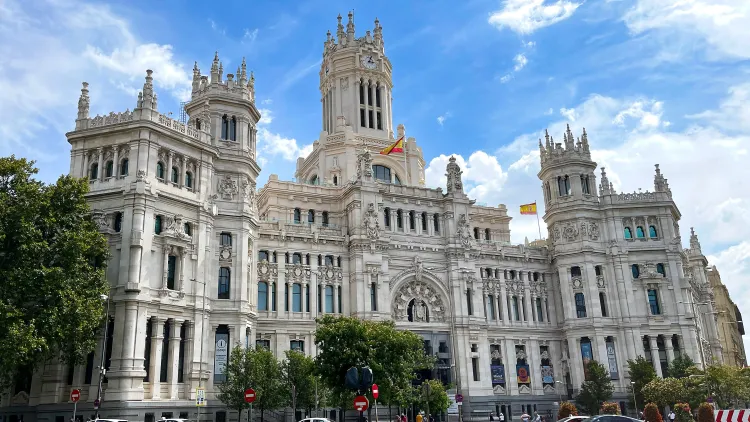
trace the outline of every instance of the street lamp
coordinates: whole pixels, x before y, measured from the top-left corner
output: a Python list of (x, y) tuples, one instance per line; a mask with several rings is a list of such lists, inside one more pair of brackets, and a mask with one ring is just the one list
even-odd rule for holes
[(635, 387), (636, 383), (633, 381), (631, 381), (631, 384), (633, 393), (634, 405), (635, 409), (636, 417), (638, 417), (638, 408), (636, 396)]
[[(558, 391), (559, 397), (559, 402), (558, 407), (561, 407), (562, 399), (562, 393), (559, 389)], [(557, 384), (561, 384), (561, 386), (564, 386), (564, 384), (562, 381), (558, 380), (556, 380), (555, 383)]]
[(97, 397), (97, 408), (96, 419), (99, 419), (99, 409), (102, 404), (102, 386), (103, 378), (106, 372), (105, 363), (105, 354), (108, 336), (109, 316), (110, 299), (108, 295), (103, 294), (100, 296), (101, 300), (106, 301), (106, 310), (104, 328), (105, 328), (101, 350), (101, 356), (99, 370), (98, 390)]

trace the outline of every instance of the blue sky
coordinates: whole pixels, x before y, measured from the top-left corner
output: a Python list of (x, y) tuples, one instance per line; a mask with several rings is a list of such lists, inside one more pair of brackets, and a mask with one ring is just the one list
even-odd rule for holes
[(368, 2), (324, 0), (298, 1), (226, 1), (217, 6), (178, 0), (114, 2), (74, 0), (1, 0), (0, 5), (0, 116), (0, 154), (24, 156), (38, 160), (41, 177), (48, 182), (69, 170), (69, 147), (63, 134), (73, 127), (81, 81), (90, 82), (92, 114), (133, 109), (147, 67), (154, 70), (160, 111), (178, 113), (179, 102), (189, 88), (192, 65), (196, 60), (205, 74), (217, 49), (228, 74), (245, 58), (256, 77), (257, 104), (263, 113), (259, 144), (263, 167), (259, 186), (273, 173), (291, 180), (297, 155), (305, 154), (321, 130), (318, 73), (326, 30), (335, 32), (336, 16), (354, 9), (358, 37), (380, 18), (387, 53), (394, 67), (394, 124), (403, 123), (425, 152), (427, 184), (441, 186), (448, 155), (457, 154), (471, 195), (487, 205), (506, 204), (514, 220), (511, 227), (514, 243), (537, 237), (536, 219), (517, 215), (518, 204), (541, 200), (536, 141), (547, 127), (560, 140), (566, 123), (578, 134), (586, 126), (596, 162), (605, 167), (618, 192), (653, 189), (653, 165), (659, 162), (683, 214), (682, 233), (686, 245), (690, 226), (695, 226), (704, 250), (746, 315), (750, 315), (750, 191), (742, 186), (750, 181), (750, 168), (747, 164), (750, 139), (750, 4), (747, 0), (551, 0), (388, 1)]

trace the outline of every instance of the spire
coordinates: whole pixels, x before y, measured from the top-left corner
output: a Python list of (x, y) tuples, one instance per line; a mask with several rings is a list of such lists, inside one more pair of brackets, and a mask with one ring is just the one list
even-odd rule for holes
[(614, 193), (611, 189), (611, 185), (607, 177), (606, 170), (605, 172), (605, 167), (601, 167), (601, 179), (599, 189), (600, 195), (605, 195)]
[(550, 137), (547, 129), (545, 129), (545, 141), (546, 139), (545, 146), (547, 150), (549, 150), (551, 145), (550, 142)]
[(78, 105), (78, 114), (77, 119), (85, 119), (89, 118), (89, 113), (90, 103), (88, 85), (90, 85), (86, 82), (82, 82), (81, 94), (79, 98)]
[(218, 51), (215, 51), (215, 56), (212, 63), (211, 70), (211, 81), (210, 79), (211, 84), (218, 83), (219, 81), (219, 62)]
[(153, 76), (152, 78), (153, 71), (149, 69), (145, 71), (147, 74), (145, 80), (142, 91), (142, 100), (141, 107), (147, 109), (155, 109), (155, 95), (153, 89)]
[(351, 10), (348, 14), (347, 33), (347, 43), (353, 42), (354, 41), (355, 33), (355, 27), (353, 19), (353, 13)]
[(250, 101), (253, 102), (255, 101), (254, 83), (255, 81), (254, 74), (252, 70), (250, 73), (250, 80), (248, 81), (247, 88), (249, 89), (250, 93)]
[(671, 189), (669, 188), (668, 179), (664, 178), (660, 171), (659, 164), (655, 164), (655, 168), (654, 187), (655, 192), (666, 192), (671, 198)]
[(330, 30), (328, 30), (326, 36), (326, 43), (330, 43), (330, 42), (332, 38), (332, 36)]
[(244, 57), (243, 56), (242, 62), (240, 67), (239, 80), (240, 86), (245, 86), (247, 82), (246, 61)]
[(583, 150), (584, 153), (589, 154), (590, 154), (589, 144), (585, 127), (584, 126), (583, 131), (581, 138)]
[(337, 26), (337, 43), (342, 44), (345, 35), (344, 34), (344, 28), (342, 22), (342, 16), (339, 14), (337, 18), (338, 23)]
[(376, 16), (374, 23), (375, 24), (374, 31), (374, 38), (376, 45), (382, 45), (383, 43), (382, 32), (382, 28), (380, 25), (378, 18)]
[(218, 77), (218, 82), (221, 83), (223, 78), (224, 71), (222, 62), (219, 62)]
[(690, 249), (699, 253), (702, 253), (701, 248), (701, 246), (698, 237), (695, 232), (693, 227), (691, 227), (690, 244)]
[(565, 142), (565, 146), (566, 150), (570, 149), (571, 151), (574, 147), (574, 137), (571, 131), (569, 124), (566, 124)]

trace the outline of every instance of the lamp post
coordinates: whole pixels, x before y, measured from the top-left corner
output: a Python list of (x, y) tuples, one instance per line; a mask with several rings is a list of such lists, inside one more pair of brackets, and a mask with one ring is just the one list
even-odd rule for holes
[(100, 296), (101, 300), (106, 301), (106, 308), (103, 340), (101, 350), (101, 357), (99, 369), (97, 400), (98, 403), (96, 415), (96, 419), (99, 419), (99, 409), (102, 404), (102, 386), (103, 378), (106, 372), (105, 363), (105, 355), (108, 336), (109, 317), (110, 301), (110, 297), (104, 294)]
[(637, 384), (633, 381), (631, 381), (631, 384), (633, 393), (634, 405), (635, 409), (636, 417), (639, 417), (637, 401), (636, 394), (635, 385)]
[[(559, 389), (558, 391), (559, 397), (559, 402), (558, 407), (561, 407), (562, 399), (562, 393)], [(564, 387), (564, 383), (562, 381), (558, 380), (556, 380), (555, 383), (561, 385), (561, 388)]]
[[(204, 336), (206, 320), (205, 314), (206, 310), (206, 283), (204, 280), (203, 282), (193, 279), (192, 281), (203, 284), (202, 312), (201, 323), (201, 332), (199, 360), (199, 368), (198, 389), (202, 388), (203, 368), (203, 358), (204, 340), (205, 342)], [(197, 408), (197, 421), (200, 422), (200, 417), (201, 415), (200, 408)]]

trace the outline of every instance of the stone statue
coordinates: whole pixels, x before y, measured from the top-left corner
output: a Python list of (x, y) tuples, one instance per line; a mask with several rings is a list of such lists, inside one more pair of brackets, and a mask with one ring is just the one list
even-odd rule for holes
[(447, 188), (447, 193), (459, 192), (463, 192), (462, 177), (461, 178), (462, 172), (456, 161), (455, 157), (451, 156), (448, 164), (446, 168)]
[(421, 282), (422, 281), (423, 273), (423, 264), (421, 259), (419, 256), (415, 256), (414, 259), (413, 265), (415, 273), (415, 278), (417, 282)]
[(465, 214), (461, 214), (459, 218), (457, 230), (457, 234), (462, 245), (467, 248), (471, 247), (471, 243), (472, 239), (471, 231)]
[(373, 203), (369, 203), (367, 212), (365, 214), (363, 220), (363, 226), (365, 230), (367, 237), (371, 240), (377, 240), (379, 237), (379, 231), (380, 229), (378, 216)]

